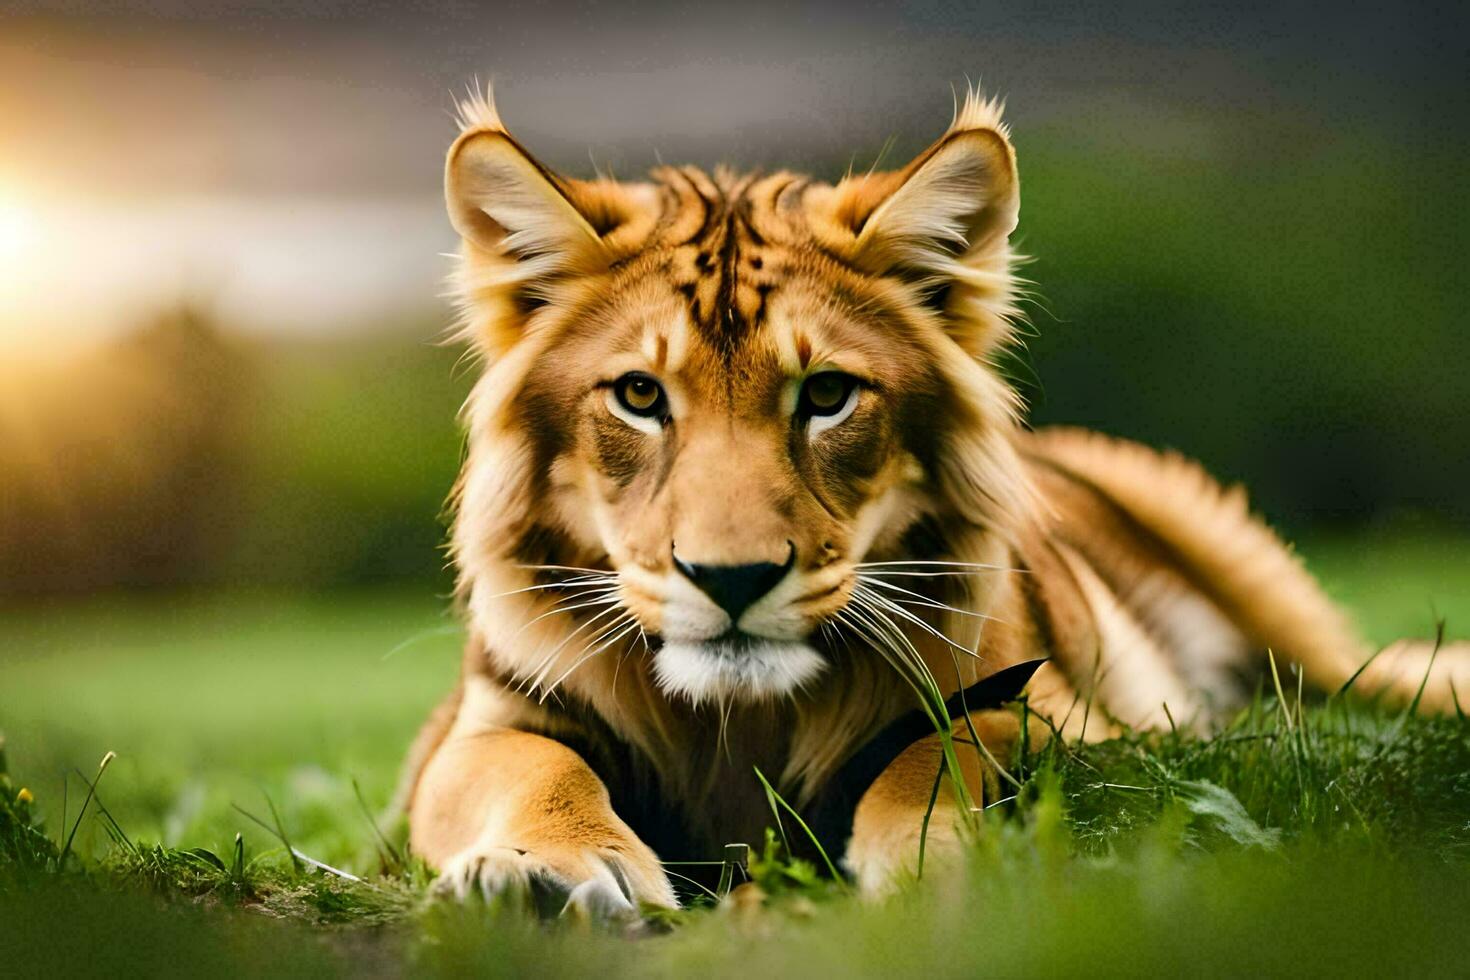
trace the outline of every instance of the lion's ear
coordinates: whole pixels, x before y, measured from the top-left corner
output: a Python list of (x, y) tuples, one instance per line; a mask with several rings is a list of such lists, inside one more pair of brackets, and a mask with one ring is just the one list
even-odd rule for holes
[(879, 275), (896, 275), (922, 285), (926, 303), (940, 313), (951, 336), (974, 356), (984, 357), (1009, 341), (1019, 311), (1009, 236), (1016, 226), (1019, 212), (1019, 183), (1014, 154), (1002, 119), (1000, 105), (971, 90), (946, 134), (901, 170), (850, 177), (835, 186), (808, 195), (809, 207), (819, 213), (810, 227), (823, 244), (864, 270)]
[(861, 265), (878, 270), (902, 267), (929, 274), (943, 274), (955, 268), (955, 261), (971, 266), (989, 256), (1001, 257), (1019, 214), (1019, 184), (1014, 155), (995, 104), (971, 95), (946, 134), (901, 171), (850, 179), (837, 187), (839, 213), (854, 235), (853, 252)]
[(460, 335), (491, 357), (505, 351), (520, 338), (529, 311), (536, 309), (563, 283), (579, 276), (594, 276), (641, 247), (656, 224), (659, 211), (657, 190), (651, 186), (603, 178), (587, 181), (560, 177), (533, 157), (504, 129), (488, 91), (472, 95), (460, 104), (461, 133), (447, 155), (445, 178), (446, 203), (450, 219), (463, 241), (454, 285), (461, 310)]
[(591, 222), (572, 202), (570, 184), (539, 163), (508, 134), (490, 109), (489, 115), (464, 132), (448, 152), (445, 179), (446, 201), (451, 222), (466, 242), (474, 248), (537, 266), (536, 273), (568, 271), (598, 258), (602, 250), (601, 238)]

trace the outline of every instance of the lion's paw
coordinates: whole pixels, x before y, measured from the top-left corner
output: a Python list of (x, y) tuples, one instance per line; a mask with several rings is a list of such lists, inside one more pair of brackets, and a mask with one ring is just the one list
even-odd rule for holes
[(929, 875), (946, 872), (962, 864), (966, 849), (954, 826), (947, 821), (932, 821), (927, 833), (922, 829), (921, 817), (879, 828), (865, 827), (863, 833), (854, 833), (843, 862), (853, 875), (861, 895), (870, 900), (884, 899), (919, 876), (920, 838), (924, 838), (924, 874)]
[(640, 921), (640, 903), (668, 904), (673, 892), (641, 896), (631, 883), (618, 855), (595, 850), (575, 851), (566, 855), (535, 852), (515, 848), (476, 846), (446, 861), (433, 887), (434, 895), (464, 901), (475, 897), (523, 908), (545, 919), (560, 916), (580, 921), (630, 926)]

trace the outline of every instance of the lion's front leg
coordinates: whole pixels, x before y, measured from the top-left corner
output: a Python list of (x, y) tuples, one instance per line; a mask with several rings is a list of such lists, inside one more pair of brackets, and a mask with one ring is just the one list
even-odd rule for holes
[[(912, 744), (888, 766), (863, 795), (856, 808), (845, 863), (865, 897), (879, 897), (917, 873), (921, 837), (924, 841), (925, 868), (951, 863), (962, 853), (961, 805), (948, 779), (942, 780), (926, 835), (923, 823), (943, 760), (939, 736), (935, 734)], [(1003, 764), (1008, 762), (1021, 735), (1018, 716), (1002, 709), (971, 713), (971, 722), (992, 757)], [(1001, 799), (1001, 774), (974, 747), (962, 744), (955, 746), (967, 786), (976, 805)], [(962, 720), (955, 725), (954, 738), (968, 741), (971, 733)]]
[(509, 893), (530, 898), (543, 913), (573, 912), (601, 919), (635, 919), (642, 904), (677, 907), (677, 900), (656, 856), (613, 811), (605, 785), (575, 752), (550, 738), (518, 731), (504, 729), (451, 737), (440, 746), (423, 771), (409, 808), (412, 849), (440, 872), (436, 890), (463, 898), (476, 892), (488, 897)]

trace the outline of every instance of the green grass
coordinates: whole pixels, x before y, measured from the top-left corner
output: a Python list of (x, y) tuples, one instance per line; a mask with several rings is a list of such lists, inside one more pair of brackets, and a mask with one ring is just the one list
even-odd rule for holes
[[(638, 942), (564, 926), (546, 928), (503, 910), (428, 904), (423, 869), (403, 865), (376, 835), (353, 786), (374, 811), (389, 800), (401, 752), (426, 711), (452, 682), (460, 638), (433, 595), (402, 592), (317, 596), (227, 595), (99, 601), (0, 611), (0, 728), (8, 735), (8, 777), (0, 777), (0, 957), (11, 976), (54, 970), (135, 974), (535, 973), (932, 975), (1041, 973), (1450, 972), (1470, 949), (1470, 727), (1458, 719), (1410, 719), (1332, 704), (1304, 709), (1264, 696), (1225, 733), (1209, 741), (1174, 736), (1126, 738), (1072, 753), (1056, 745), (1028, 761), (1021, 798), (990, 813), (967, 869), (930, 878), (892, 902), (873, 908), (845, 897), (809, 867), (768, 853), (753, 869), (770, 899), (681, 914), (671, 934)], [(1436, 613), (1460, 636), (1470, 622), (1470, 576), (1464, 539), (1424, 536), (1321, 542), (1305, 549), (1330, 590), (1350, 603), (1375, 639), (1431, 631)], [(365, 878), (358, 883), (293, 864), (277, 836), (250, 818), (281, 829), (299, 852)], [(85, 819), (75, 817), (105, 752), (116, 751)], [(75, 823), (71, 857), (58, 858)], [(22, 785), (35, 802), (15, 802)]]
[[(372, 841), (364, 821), (345, 827), (342, 817), (359, 811), (351, 785), (355, 778), (369, 801), (380, 806), (390, 798), (402, 752), (431, 706), (449, 690), (457, 670), (461, 633), (442, 602), (428, 591), (315, 596), (255, 594), (147, 598), (49, 606), (0, 613), (0, 725), (8, 738), (12, 771), (24, 774), (48, 823), (59, 816), (64, 773), (92, 769), (107, 750), (119, 753), (104, 795), (119, 821), (133, 833), (171, 845), (186, 843), (223, 850), (242, 829), (253, 844), (266, 842), (232, 810), (232, 803), (264, 813), (266, 790), (277, 802), (300, 847), (330, 862), (352, 862)], [(87, 856), (107, 841), (98, 828), (84, 828), (79, 850)]]

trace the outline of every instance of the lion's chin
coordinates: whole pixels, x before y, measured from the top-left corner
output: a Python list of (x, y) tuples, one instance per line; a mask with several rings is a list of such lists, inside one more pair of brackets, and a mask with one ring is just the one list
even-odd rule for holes
[(667, 694), (685, 698), (696, 704), (706, 701), (767, 700), (789, 695), (814, 679), (826, 666), (824, 658), (805, 643), (752, 637), (733, 640), (723, 638), (699, 642), (666, 641), (656, 653), (654, 667), (658, 683)]

